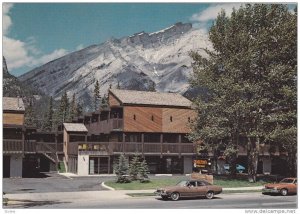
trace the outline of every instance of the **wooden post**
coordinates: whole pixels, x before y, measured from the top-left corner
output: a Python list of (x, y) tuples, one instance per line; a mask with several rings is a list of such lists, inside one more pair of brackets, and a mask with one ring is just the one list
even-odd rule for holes
[(163, 135), (161, 132), (160, 137), (161, 151), (160, 158), (162, 158), (163, 148)]
[(56, 156), (55, 163), (57, 172), (58, 170), (58, 158), (57, 154), (58, 146), (58, 141), (57, 143), (58, 140), (57, 139), (58, 135), (56, 131), (55, 136), (55, 142), (56, 152)]
[(110, 174), (110, 156), (108, 156), (108, 174)]
[(122, 140), (123, 152), (124, 154), (125, 150), (125, 133), (123, 132)]
[(142, 156), (144, 159), (144, 133), (141, 134), (142, 150)]
[(25, 154), (24, 148), (25, 150), (24, 146), (25, 147), (24, 143), (25, 145), (25, 133), (26, 129), (25, 126), (23, 126), (21, 131), (22, 133), (22, 154), (23, 158)]
[(182, 137), (180, 133), (178, 136), (179, 150), (179, 158), (181, 158), (181, 145), (182, 147), (181, 143), (182, 139), (181, 137)]

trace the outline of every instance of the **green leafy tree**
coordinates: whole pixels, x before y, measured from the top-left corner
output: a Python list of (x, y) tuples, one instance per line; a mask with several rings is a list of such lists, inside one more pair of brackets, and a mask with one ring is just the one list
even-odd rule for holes
[(49, 100), (48, 112), (47, 112), (45, 117), (46, 119), (44, 123), (44, 128), (42, 128), (46, 131), (52, 131), (53, 125), (53, 118), (54, 120), (53, 116), (54, 112), (53, 107), (53, 100), (52, 95)]
[(100, 105), (101, 96), (100, 95), (100, 87), (98, 79), (95, 84), (94, 91), (94, 110), (97, 111), (99, 109)]
[(128, 160), (125, 156), (124, 154), (121, 154), (118, 159), (118, 162), (114, 164), (114, 169), (115, 173), (117, 176), (117, 183), (126, 183), (130, 182), (130, 180), (128, 176), (129, 169), (129, 165)]
[[(234, 158), (239, 145), (246, 146), (248, 155), (248, 173), (251, 180), (256, 181), (257, 167), (259, 156), (260, 145), (265, 143), (278, 144), (283, 144), (295, 161), (295, 143), (296, 114), (297, 40), (297, 12), (291, 13), (285, 5), (277, 4), (247, 4), (237, 10), (233, 9), (231, 16), (227, 17), (224, 11), (220, 12), (209, 32), (209, 38), (213, 46), (213, 50), (205, 50), (209, 57), (205, 58), (196, 53), (190, 53), (193, 60), (193, 75), (191, 79), (191, 84), (196, 87), (204, 88), (204, 93), (195, 101), (198, 111), (198, 117), (193, 126), (193, 133), (189, 136), (193, 141), (202, 140), (207, 144), (223, 141), (230, 149), (230, 155), (233, 159), (231, 168), (235, 168)], [(283, 142), (278, 141), (283, 138), (288, 139)], [(294, 161), (288, 163), (295, 166)]]

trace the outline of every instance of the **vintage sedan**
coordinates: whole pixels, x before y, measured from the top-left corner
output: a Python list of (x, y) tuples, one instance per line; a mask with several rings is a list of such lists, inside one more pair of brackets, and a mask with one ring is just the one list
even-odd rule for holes
[(285, 196), (289, 194), (297, 194), (297, 178), (285, 178), (278, 183), (274, 183), (266, 184), (262, 190), (262, 194), (280, 194), (283, 196)]
[(177, 185), (173, 186), (169, 186), (164, 188), (160, 188), (155, 191), (154, 193), (159, 196), (164, 200), (170, 198), (174, 201), (178, 200), (179, 198), (188, 197), (195, 197), (204, 196), (208, 199), (212, 199), (216, 194), (220, 194), (222, 191), (222, 187), (210, 184), (210, 183), (204, 180), (183, 180), (185, 181), (180, 181)]

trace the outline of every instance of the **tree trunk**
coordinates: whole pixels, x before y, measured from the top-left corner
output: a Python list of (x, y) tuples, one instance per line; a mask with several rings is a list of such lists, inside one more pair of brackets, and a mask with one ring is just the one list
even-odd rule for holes
[(260, 141), (259, 137), (256, 137), (256, 139), (255, 143), (252, 143), (251, 139), (248, 137), (247, 149), (248, 157), (248, 177), (250, 182), (256, 182), (257, 180), (257, 171), (259, 155), (259, 145)]

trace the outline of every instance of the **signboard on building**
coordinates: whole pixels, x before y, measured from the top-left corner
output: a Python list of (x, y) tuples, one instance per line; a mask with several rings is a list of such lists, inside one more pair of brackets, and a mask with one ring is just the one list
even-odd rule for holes
[(209, 163), (207, 159), (197, 159), (195, 160), (194, 161), (194, 167), (197, 168), (208, 168), (206, 167), (210, 164)]

